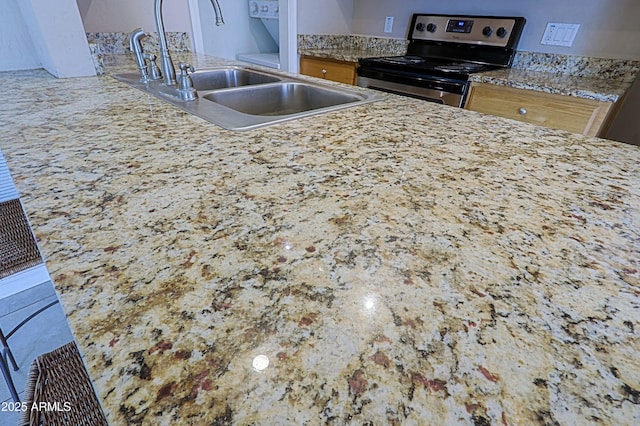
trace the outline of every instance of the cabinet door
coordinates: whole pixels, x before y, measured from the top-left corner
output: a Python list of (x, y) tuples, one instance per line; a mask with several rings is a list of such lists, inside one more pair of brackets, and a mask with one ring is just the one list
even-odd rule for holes
[(603, 102), (560, 95), (493, 85), (481, 83), (473, 83), (465, 108), (476, 111), (557, 129), (566, 130), (591, 136), (596, 136), (604, 132), (605, 122), (613, 104), (609, 102)]
[(316, 58), (306, 56), (302, 56), (300, 62), (300, 73), (302, 74), (348, 84), (356, 84), (356, 65), (355, 63)]

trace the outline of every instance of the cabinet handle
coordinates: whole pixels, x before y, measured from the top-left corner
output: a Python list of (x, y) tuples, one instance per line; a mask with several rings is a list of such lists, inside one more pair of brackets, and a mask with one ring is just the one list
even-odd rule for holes
[(326, 75), (327, 71), (326, 69), (322, 69), (321, 72), (323, 75), (323, 76)]
[(521, 107), (518, 111), (519, 114), (521, 115), (525, 115), (527, 114), (527, 110), (525, 108)]

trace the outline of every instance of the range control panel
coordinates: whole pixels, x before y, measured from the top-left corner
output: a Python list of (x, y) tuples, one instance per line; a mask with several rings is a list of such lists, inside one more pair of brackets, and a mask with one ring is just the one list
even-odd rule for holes
[(271, 19), (278, 19), (279, 15), (279, 0), (249, 0), (249, 16), (254, 18)]
[(434, 15), (424, 15), (418, 14), (414, 16), (410, 33), (410, 39), (419, 40), (438, 41), (504, 47), (508, 47), (512, 38), (517, 32), (517, 38), (525, 21), (525, 18), (509, 17), (456, 16)]

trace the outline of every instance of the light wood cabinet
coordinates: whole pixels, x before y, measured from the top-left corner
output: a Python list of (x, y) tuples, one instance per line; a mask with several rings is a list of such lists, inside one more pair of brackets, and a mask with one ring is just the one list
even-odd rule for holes
[(300, 73), (306, 75), (343, 83), (355, 85), (356, 83), (356, 70), (357, 64), (352, 62), (338, 61), (329, 59), (306, 56), (302, 56), (300, 62)]
[(614, 104), (610, 102), (605, 102), (547, 93), (501, 86), (483, 83), (472, 83), (465, 108), (471, 110), (490, 114), (556, 129), (566, 130), (590, 136), (600, 136), (606, 132)]

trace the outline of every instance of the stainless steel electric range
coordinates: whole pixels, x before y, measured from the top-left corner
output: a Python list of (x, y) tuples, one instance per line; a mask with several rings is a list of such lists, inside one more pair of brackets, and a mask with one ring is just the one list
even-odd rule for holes
[(470, 74), (494, 69), (510, 67), (526, 20), (522, 17), (504, 17), (486, 16), (413, 14), (408, 36), (409, 44), (406, 56), (397, 56), (360, 59), (357, 72), (359, 86), (418, 98), (447, 105), (463, 107), (468, 87), (468, 78)]

